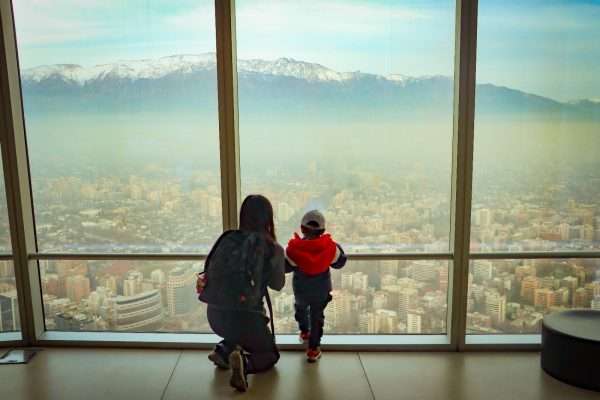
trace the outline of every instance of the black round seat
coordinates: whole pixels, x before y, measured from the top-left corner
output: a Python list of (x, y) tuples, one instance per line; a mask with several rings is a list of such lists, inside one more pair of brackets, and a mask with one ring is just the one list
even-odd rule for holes
[(542, 345), (541, 364), (543, 369), (550, 375), (566, 383), (591, 390), (600, 391), (600, 311), (583, 310), (571, 310), (547, 315), (544, 319), (542, 327)]

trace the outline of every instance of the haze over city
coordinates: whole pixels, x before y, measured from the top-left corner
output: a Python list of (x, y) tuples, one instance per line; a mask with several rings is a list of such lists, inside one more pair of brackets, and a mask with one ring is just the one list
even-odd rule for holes
[[(408, 2), (376, 1), (331, 2), (332, 11), (344, 16), (334, 23), (315, 12), (315, 3), (281, 2), (267, 13), (266, 2), (238, 2), (238, 80), (242, 194), (263, 193), (274, 203), (279, 241), (283, 243), (297, 230), (302, 213), (311, 208), (323, 209), (333, 236), (351, 253), (449, 252), (450, 246), (453, 104), (454, 4), (446, 1)], [(177, 8), (159, 2), (145, 3), (139, 25), (124, 22), (136, 3), (108, 7), (92, 1), (85, 11), (73, 1), (50, 2), (16, 1), (15, 9), (38, 245), (41, 252), (206, 253), (222, 229), (213, 1), (178, 2)], [(600, 249), (600, 167), (597, 157), (600, 141), (600, 89), (591, 72), (600, 70), (600, 48), (590, 39), (597, 37), (600, 8), (594, 1), (523, 2), (521, 20), (505, 19), (498, 1), (481, 3), (476, 111), (471, 249), (478, 252), (571, 251)], [(194, 296), (195, 273), (202, 269), (202, 262), (44, 261), (40, 265), (46, 324), (49, 330), (208, 331), (204, 311)], [(334, 300), (327, 309), (326, 333), (399, 334), (445, 334), (451, 263), (444, 261), (351, 261), (345, 269), (334, 273)], [(600, 262), (593, 260), (480, 260), (471, 263), (467, 322), (470, 333), (536, 333), (545, 312), (572, 307), (600, 308)], [(291, 285), (274, 296), (278, 332), (295, 332)], [(15, 305), (14, 275), (9, 263), (0, 263), (0, 297)], [(0, 250), (10, 251), (7, 213), (0, 209)], [(543, 36), (564, 54), (537, 45)], [(0, 330), (17, 330), (19, 321), (12, 317)], [(549, 19), (532, 24), (534, 9)], [(556, 38), (556, 31), (574, 32), (572, 36)], [(280, 15), (295, 15), (281, 24)], [(62, 27), (49, 36), (50, 26)], [(529, 40), (521, 40), (526, 25)]]

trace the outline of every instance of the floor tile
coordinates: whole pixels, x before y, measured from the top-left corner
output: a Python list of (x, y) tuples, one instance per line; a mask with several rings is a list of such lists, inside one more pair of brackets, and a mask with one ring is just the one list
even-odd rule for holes
[(118, 350), (96, 349), (46, 349), (38, 353), (27, 365), (8, 365), (0, 366), (0, 398), (13, 400), (30, 399), (40, 400), (49, 399), (65, 400), (76, 399), (92, 400), (99, 399), (105, 400), (138, 399), (148, 400), (160, 399), (181, 352), (166, 350)]
[[(308, 365), (303, 352), (284, 352), (281, 359), (275, 368), (267, 373), (250, 376), (250, 390), (244, 395), (244, 399), (276, 399), (280, 400), (297, 399), (309, 399), (313, 400), (324, 399), (365, 400), (372, 399), (371, 393), (358, 357), (356, 353), (326, 353), (318, 363)], [(165, 399), (169, 400), (190, 399), (222, 399), (235, 398), (241, 396), (228, 386), (229, 372), (216, 369), (207, 359), (207, 352), (195, 351), (184, 351), (166, 392)]]
[(454, 380), (453, 373), (457, 371), (457, 367), (460, 363), (460, 355), (453, 353), (360, 353), (360, 357), (376, 399), (428, 400), (441, 399), (447, 400), (454, 399)]
[(582, 400), (600, 399), (600, 394), (572, 387), (547, 376), (541, 369), (539, 363), (539, 354), (534, 353), (359, 353), (376, 399), (381, 400), (392, 399), (415, 400), (437, 399), (454, 400), (565, 400), (573, 399)]

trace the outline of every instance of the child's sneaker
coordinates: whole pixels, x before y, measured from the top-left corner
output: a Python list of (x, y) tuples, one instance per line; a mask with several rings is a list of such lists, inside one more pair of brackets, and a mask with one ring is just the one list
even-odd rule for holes
[(300, 342), (305, 343), (309, 340), (310, 336), (310, 331), (301, 331), (299, 335), (299, 338)]
[(229, 364), (231, 367), (232, 374), (230, 380), (230, 386), (241, 392), (245, 392), (248, 388), (247, 375), (245, 369), (245, 364), (243, 356), (240, 350), (236, 349), (230, 354), (229, 359)]
[(214, 363), (218, 368), (225, 369), (229, 369), (229, 363), (227, 359), (219, 352), (215, 350), (208, 355), (208, 359)]
[(319, 347), (312, 349), (308, 349), (306, 354), (307, 356), (307, 361), (311, 363), (315, 362), (321, 358), (322, 353), (320, 349), (320, 347)]

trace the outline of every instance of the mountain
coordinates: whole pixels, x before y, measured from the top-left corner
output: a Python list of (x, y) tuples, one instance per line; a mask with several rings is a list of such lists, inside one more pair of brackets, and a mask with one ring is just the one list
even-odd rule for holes
[[(176, 55), (152, 59), (125, 61), (88, 67), (71, 64), (63, 64), (43, 66), (27, 69), (22, 73), (23, 81), (40, 83), (47, 80), (61, 80), (68, 84), (85, 85), (99, 80), (116, 79), (126, 79), (134, 81), (145, 79), (160, 79), (172, 74), (191, 74), (195, 72), (215, 70), (216, 66), (216, 53), (206, 53), (197, 55)], [(240, 75), (251, 74), (292, 77), (310, 82), (342, 82), (366, 76), (376, 76), (357, 72), (337, 72), (319, 64), (300, 61), (290, 58), (282, 58), (272, 61), (258, 59), (238, 60), (238, 67)], [(411, 78), (398, 75), (393, 75), (385, 79), (395, 82), (403, 82)]]
[[(307, 112), (361, 119), (364, 115), (391, 118), (434, 113), (445, 115), (452, 114), (453, 82), (451, 77), (439, 76), (412, 77), (396, 74), (387, 76), (358, 72), (338, 72), (319, 64), (286, 58), (271, 61), (258, 59), (238, 60), (238, 76), (240, 108), (260, 115), (278, 113), (291, 113), (303, 118)], [(22, 84), (26, 111), (35, 114), (44, 114), (48, 112), (99, 112), (159, 110), (176, 112), (182, 109), (212, 112), (216, 111), (216, 58), (214, 52), (195, 55), (177, 55), (152, 59), (119, 62), (88, 67), (70, 64), (41, 66), (22, 71)], [(478, 84), (476, 104), (478, 115), (501, 115), (506, 113), (555, 115), (561, 118), (582, 118), (600, 120), (600, 101), (586, 100), (566, 103), (508, 88), (489, 84)]]

